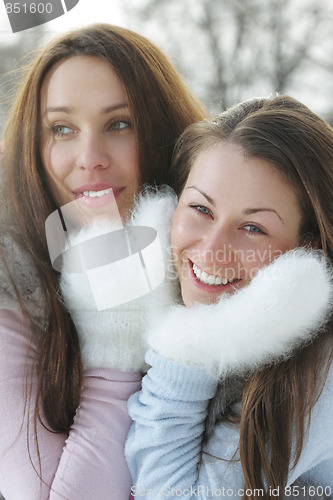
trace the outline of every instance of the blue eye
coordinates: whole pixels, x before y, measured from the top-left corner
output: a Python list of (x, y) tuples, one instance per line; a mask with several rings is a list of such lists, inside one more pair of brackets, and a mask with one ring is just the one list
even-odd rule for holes
[(55, 136), (62, 137), (68, 135), (74, 131), (71, 128), (64, 125), (58, 124), (56, 124), (52, 126), (52, 132), (54, 135)]
[(255, 234), (267, 234), (257, 226), (252, 224), (248, 224), (242, 227), (247, 231), (247, 232)]
[(131, 123), (129, 121), (123, 120), (117, 120), (113, 122), (112, 122), (109, 127), (112, 130), (117, 131), (121, 131), (125, 129), (127, 129), (131, 127)]
[(210, 210), (206, 207), (202, 205), (196, 204), (190, 204), (191, 208), (193, 208), (197, 211), (205, 215), (209, 215), (211, 214)]

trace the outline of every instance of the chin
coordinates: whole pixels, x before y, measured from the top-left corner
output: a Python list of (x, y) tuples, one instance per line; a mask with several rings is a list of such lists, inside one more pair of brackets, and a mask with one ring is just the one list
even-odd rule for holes
[(192, 295), (188, 293), (184, 292), (183, 294), (182, 292), (182, 298), (185, 306), (188, 307), (192, 307), (196, 305), (201, 304), (209, 305), (217, 302), (223, 293), (221, 293), (217, 295), (212, 296), (211, 294), (200, 294), (200, 297), (198, 294)]

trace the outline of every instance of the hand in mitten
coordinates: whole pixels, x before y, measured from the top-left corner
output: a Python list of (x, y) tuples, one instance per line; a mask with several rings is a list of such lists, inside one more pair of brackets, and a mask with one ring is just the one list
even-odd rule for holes
[[(132, 235), (134, 229), (143, 226), (156, 229), (159, 239), (144, 250), (137, 251), (124, 258), (119, 257), (118, 261), (114, 261), (109, 264), (87, 269), (83, 272), (62, 272), (60, 283), (62, 295), (78, 331), (84, 367), (115, 368), (123, 370), (139, 370), (145, 368), (144, 357), (146, 349), (146, 324), (148, 308), (163, 309), (174, 301), (173, 297), (177, 290), (177, 282), (174, 278), (167, 251), (163, 251), (163, 255), (156, 245), (160, 242), (162, 250), (169, 248), (169, 236), (172, 217), (176, 203), (176, 196), (170, 192), (162, 191), (141, 196), (125, 229), (128, 239)], [(110, 221), (103, 220), (95, 223), (79, 232), (72, 240), (72, 245), (76, 246), (112, 232), (112, 225)], [(143, 288), (143, 280), (151, 278), (157, 269), (160, 275), (161, 262), (165, 271), (166, 276), (163, 282), (150, 292)], [(103, 256), (108, 254), (107, 239), (99, 238), (99, 244), (104, 241), (106, 246), (103, 250)], [(71, 261), (65, 263), (65, 270), (71, 269)], [(134, 246), (140, 247), (140, 241), (134, 240)], [(144, 281), (146, 287), (148, 282)]]
[(171, 307), (165, 316), (152, 324), (148, 333), (148, 341), (151, 347), (162, 356), (185, 365), (203, 367), (216, 378), (256, 369), (265, 364), (274, 362), (291, 355), (295, 348), (309, 342), (325, 322), (332, 311), (332, 298), (333, 292), (332, 271), (320, 252), (297, 249), (281, 256), (268, 266), (261, 269), (249, 285), (230, 296), (221, 296), (218, 302), (210, 305), (198, 305), (188, 308), (181, 306)]

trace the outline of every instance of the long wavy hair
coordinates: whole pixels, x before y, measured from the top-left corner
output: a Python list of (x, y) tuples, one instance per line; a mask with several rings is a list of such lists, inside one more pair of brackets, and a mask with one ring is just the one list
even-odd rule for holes
[[(266, 98), (254, 98), (243, 102), (222, 113), (213, 121), (204, 121), (190, 126), (181, 136), (176, 146), (172, 167), (179, 175), (176, 190), (181, 192), (193, 164), (200, 152), (222, 141), (242, 147), (245, 157), (264, 159), (274, 166), (295, 189), (300, 201), (303, 215), (300, 236), (305, 245), (312, 240), (317, 241), (331, 263), (333, 258), (333, 128), (304, 105), (291, 97), (282, 95), (276, 95)], [(320, 394), (332, 360), (332, 318), (324, 332), (320, 332), (312, 343), (294, 354), (290, 359), (264, 368), (251, 374), (242, 381), (231, 381), (229, 386), (236, 390), (229, 401), (225, 401), (226, 382), (220, 383), (215, 396), (211, 402), (206, 425), (206, 440), (210, 436), (212, 428), (220, 421), (230, 420), (240, 425), (239, 454), (245, 482), (243, 489), (254, 492), (248, 498), (255, 498), (255, 492), (259, 489), (266, 491), (265, 498), (269, 498), (267, 487), (279, 487), (282, 496), (291, 467), (295, 466), (301, 454), (306, 429), (310, 422), (311, 411)], [(241, 415), (234, 414), (231, 409), (237, 392), (242, 401)]]
[[(44, 416), (44, 424), (54, 431), (68, 433), (76, 410), (79, 404), (82, 376), (82, 366), (77, 331), (61, 301), (58, 282), (59, 275), (53, 270), (49, 259), (44, 226), (47, 216), (57, 208), (56, 204), (46, 183), (40, 148), (40, 95), (43, 82), (50, 69), (59, 61), (81, 55), (93, 56), (108, 61), (124, 85), (135, 122), (141, 178), (142, 183), (174, 185), (170, 170), (172, 152), (177, 138), (187, 126), (208, 116), (208, 111), (192, 94), (165, 55), (150, 41), (138, 34), (126, 29), (105, 24), (96, 24), (67, 33), (52, 41), (42, 50), (33, 56), (22, 74), (16, 95), (11, 107), (5, 132), (1, 174), (2, 212), (6, 212), (7, 225), (0, 228), (2, 232), (8, 231), (9, 226), (14, 228), (16, 238), (28, 254), (37, 272), (41, 285), (45, 316), (44, 326), (36, 325), (30, 315), (30, 321), (39, 343), (37, 366), (38, 386), (34, 417), (41, 419), (40, 406)], [(19, 302), (24, 308), (24, 301), (16, 287)], [(24, 310), (28, 317), (30, 311)]]

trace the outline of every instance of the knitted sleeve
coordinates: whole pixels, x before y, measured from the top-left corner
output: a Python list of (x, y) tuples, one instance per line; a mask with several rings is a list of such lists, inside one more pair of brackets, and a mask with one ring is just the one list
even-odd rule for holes
[[(207, 468), (205, 462), (200, 468), (200, 475), (198, 470), (201, 454), (202, 439), (209, 401), (215, 393), (217, 382), (202, 369), (187, 367), (165, 359), (152, 351), (148, 351), (146, 359), (151, 366), (142, 383), (142, 390), (131, 397), (129, 401), (129, 412), (134, 422), (130, 430), (126, 444), (125, 451), (132, 477), (133, 484), (132, 491), (136, 498), (162, 498), (166, 496), (184, 498), (207, 498), (206, 486), (214, 490), (219, 487), (225, 463), (209, 458)], [(232, 440), (231, 448), (238, 444)]]
[[(244, 494), (244, 478), (238, 454), (239, 430), (237, 425), (229, 423), (222, 423), (216, 426), (213, 433), (201, 452), (203, 435), (209, 400), (213, 397), (216, 389), (216, 382), (203, 369), (184, 366), (164, 358), (149, 350), (146, 359), (151, 366), (142, 383), (142, 390), (129, 398), (129, 412), (134, 422), (130, 430), (125, 448), (125, 453), (131, 473), (133, 485), (132, 492), (135, 497), (145, 499), (169, 497), (182, 498), (242, 498)], [(333, 468), (329, 469), (333, 459), (332, 421), (333, 413), (333, 395), (329, 381), (314, 409), (310, 427), (301, 458), (289, 478), (285, 497), (311, 498), (329, 498), (333, 490)], [(320, 485), (327, 487), (325, 496), (321, 496), (321, 490), (315, 489)]]

